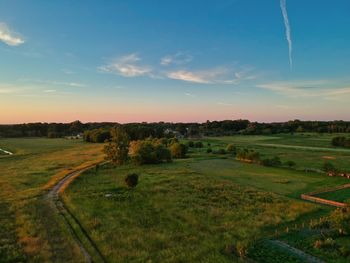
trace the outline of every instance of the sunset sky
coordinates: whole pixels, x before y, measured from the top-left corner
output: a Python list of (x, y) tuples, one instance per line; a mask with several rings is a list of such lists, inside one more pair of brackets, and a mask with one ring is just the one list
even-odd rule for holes
[(350, 119), (350, 0), (234, 0), (206, 1), (200, 0), (154, 1), (129, 0), (103, 1), (34, 1), (0, 0), (0, 123), (44, 122), (99, 121), (131, 122), (140, 121), (181, 121), (185, 122), (244, 118), (254, 121), (286, 121), (290, 119), (315, 120)]

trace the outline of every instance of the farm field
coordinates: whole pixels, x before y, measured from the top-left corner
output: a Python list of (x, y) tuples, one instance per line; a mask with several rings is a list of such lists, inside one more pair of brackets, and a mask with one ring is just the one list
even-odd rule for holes
[[(329, 214), (334, 208), (300, 200), (300, 194), (349, 183), (347, 179), (340, 177), (329, 177), (320, 171), (325, 159), (346, 170), (350, 170), (350, 152), (330, 145), (331, 136), (314, 134), (304, 135), (289, 135), (212, 137), (202, 139), (204, 148), (190, 148), (188, 158), (175, 160), (171, 163), (137, 166), (130, 164), (118, 167), (107, 165), (85, 172), (74, 180), (62, 195), (65, 204), (104, 257), (106, 262), (177, 262), (181, 261), (230, 262), (239, 260), (234, 251), (237, 247), (257, 262), (301, 262), (297, 258), (261, 240), (274, 238), (274, 232)], [(0, 262), (84, 262), (84, 258), (72, 235), (59, 214), (45, 198), (47, 191), (74, 167), (101, 159), (103, 144), (91, 144), (76, 140), (54, 139), (0, 139), (0, 148), (10, 151), (15, 155), (1, 155), (0, 193), (1, 203), (0, 221), (3, 227), (0, 231)], [(281, 167), (270, 167), (240, 162), (231, 154), (206, 153), (209, 147), (215, 151), (226, 147), (231, 142), (239, 148), (250, 148), (260, 152), (262, 157), (280, 156), (282, 163)], [(138, 173), (140, 177), (138, 186), (132, 190), (125, 187), (124, 180), (125, 175), (133, 172)], [(287, 161), (295, 161), (295, 167), (290, 168), (283, 164)], [(294, 239), (296, 233), (284, 239), (295, 245)], [(285, 148), (280, 145), (313, 147), (304, 150), (298, 147)], [(350, 192), (341, 192), (341, 198), (350, 199)], [(307, 250), (313, 255), (314, 250)]]

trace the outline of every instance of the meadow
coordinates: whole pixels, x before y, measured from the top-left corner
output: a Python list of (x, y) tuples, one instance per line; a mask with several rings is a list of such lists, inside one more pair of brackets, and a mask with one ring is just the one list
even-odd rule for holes
[(55, 184), (65, 172), (74, 167), (98, 158), (101, 154), (101, 146), (85, 144), (81, 141), (61, 139), (18, 138), (14, 139), (0, 139), (0, 148), (13, 152), (15, 155), (0, 155), (0, 226), (0, 262), (81, 262), (81, 254), (69, 232), (58, 215), (45, 198), (48, 188)]
[[(241, 136), (200, 139), (204, 144), (204, 148), (191, 148), (188, 158), (177, 160), (169, 164), (137, 166), (131, 165), (118, 167), (106, 166), (97, 171), (87, 172), (75, 180), (63, 195), (68, 208), (73, 212), (109, 262), (178, 262), (185, 261), (198, 262), (227, 262), (239, 260), (235, 251), (240, 249), (259, 262), (295, 262), (299, 260), (266, 243), (251, 249), (258, 240), (273, 238), (275, 231), (282, 231), (287, 227), (328, 214), (333, 208), (305, 202), (300, 200), (300, 194), (347, 183), (349, 180), (339, 177), (328, 177), (321, 170), (326, 156), (344, 169), (349, 169), (350, 151), (333, 148), (329, 145), (330, 136), (304, 135), (282, 135), (281, 137), (263, 136)], [(256, 164), (242, 163), (229, 154), (206, 153), (209, 146), (215, 151), (226, 147), (229, 142), (239, 146), (258, 150), (263, 157), (280, 156), (283, 162), (290, 160), (297, 162), (293, 170), (285, 166), (277, 167), (266, 167)], [(139, 186), (131, 190), (126, 187), (123, 181), (126, 174), (134, 172), (140, 174)], [(280, 143), (294, 147), (280, 147)], [(271, 258), (271, 253), (278, 255)]]
[[(335, 208), (302, 201), (300, 194), (349, 183), (348, 179), (340, 177), (328, 177), (322, 170), (323, 162), (330, 161), (343, 170), (350, 171), (350, 150), (332, 147), (330, 142), (333, 135), (305, 134), (283, 135), (268, 136), (237, 136), (201, 138), (204, 148), (190, 148), (187, 159), (175, 159), (172, 163), (138, 166), (131, 164), (115, 167), (109, 164), (85, 172), (71, 183), (62, 195), (65, 205), (97, 247), (107, 262), (225, 262), (240, 261), (239, 252), (258, 262), (301, 262), (297, 258), (265, 241), (275, 237), (276, 232), (281, 233), (286, 229), (328, 215)], [(79, 140), (29, 138), (25, 139), (0, 139), (0, 148), (10, 151), (15, 155), (0, 155), (1, 172), (0, 177), (0, 224), (0, 262), (84, 262), (83, 256), (62, 217), (46, 199), (47, 192), (73, 168), (102, 158), (102, 144), (85, 143)], [(281, 157), (282, 165), (278, 167), (266, 167), (258, 164), (239, 162), (232, 154), (214, 153), (226, 148), (229, 142), (240, 148), (247, 148), (259, 151), (262, 158)], [(296, 231), (279, 237), (301, 248), (305, 246), (311, 247), (308, 251), (328, 260), (327, 253), (313, 251), (311, 245), (315, 237), (309, 234), (309, 242), (301, 245), (296, 241), (300, 239), (300, 233)], [(139, 183), (135, 189), (125, 187), (124, 176), (133, 172), (140, 174)], [(343, 200), (350, 198), (350, 191), (328, 193)], [(342, 262), (338, 253), (328, 262)], [(285, 164), (288, 160), (296, 163), (292, 168)], [(213, 153), (207, 153), (209, 147)]]

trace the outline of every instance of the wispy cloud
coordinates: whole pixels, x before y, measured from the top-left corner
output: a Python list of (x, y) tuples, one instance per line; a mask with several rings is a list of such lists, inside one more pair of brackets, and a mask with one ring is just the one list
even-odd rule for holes
[(292, 42), (291, 33), (291, 29), (288, 17), (287, 9), (286, 4), (286, 0), (280, 0), (280, 5), (284, 21), (286, 32), (286, 38), (288, 43), (289, 55), (289, 60), (290, 66), (292, 69), (293, 64), (292, 55)]
[(8, 26), (4, 23), (0, 23), (0, 41), (1, 41), (8, 45), (13, 46), (17, 46), (23, 44), (25, 41), (16, 33), (10, 30)]
[(19, 81), (26, 82), (28, 82), (52, 85), (63, 86), (73, 87), (80, 88), (87, 87), (87, 85), (82, 83), (74, 82), (67, 82), (51, 80), (32, 79), (31, 79), (23, 78), (24, 79), (19, 79)]
[(184, 94), (189, 97), (196, 98), (194, 97), (198, 97), (197, 96), (191, 93), (187, 92), (184, 93)]
[(278, 82), (274, 82), (256, 85), (258, 87), (264, 89), (269, 90), (276, 93), (290, 97), (296, 98), (305, 97), (318, 97), (326, 99), (350, 95), (350, 87), (344, 86), (346, 87), (338, 87), (330, 88), (331, 82), (326, 80), (305, 80), (301, 81), (294, 81), (284, 82), (282, 81)]
[(171, 79), (179, 80), (196, 83), (203, 84), (216, 84), (237, 85), (242, 81), (255, 79), (256, 77), (255, 75), (251, 74), (250, 70), (238, 70), (236, 71), (227, 67), (219, 67), (211, 69), (196, 71), (184, 70), (180, 70), (167, 72), (167, 77)]
[(167, 72), (167, 77), (171, 79), (180, 80), (188, 82), (193, 82), (195, 83), (208, 84), (213, 82), (210, 80), (215, 74), (216, 73), (202, 72), (194, 72), (182, 70), (178, 70), (180, 71)]
[(147, 76), (145, 75), (151, 76), (152, 68), (148, 66), (144, 65), (140, 65), (139, 63), (141, 60), (139, 56), (135, 53), (133, 53), (119, 58), (106, 65), (99, 68), (102, 72), (115, 73), (122, 76), (126, 77), (130, 77)]
[(62, 69), (61, 71), (66, 74), (69, 75), (74, 74), (74, 72), (68, 69)]
[(48, 90), (43, 90), (44, 93), (54, 93), (57, 91), (53, 89), (46, 89)]
[(168, 55), (161, 58), (160, 64), (164, 66), (167, 66), (172, 64), (179, 65), (187, 64), (193, 60), (193, 57), (190, 55), (186, 53), (180, 52), (175, 53), (177, 54), (172, 55)]

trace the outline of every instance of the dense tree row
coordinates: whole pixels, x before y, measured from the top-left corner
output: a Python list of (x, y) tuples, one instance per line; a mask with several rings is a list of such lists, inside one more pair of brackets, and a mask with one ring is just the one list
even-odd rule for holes
[[(156, 138), (180, 136), (191, 137), (195, 138), (202, 135), (209, 136), (243, 134), (269, 134), (284, 133), (307, 132), (332, 133), (345, 132), (350, 132), (350, 122), (340, 121), (302, 121), (296, 120), (278, 123), (265, 123), (251, 122), (247, 120), (225, 120), (223, 121), (208, 121), (204, 123), (167, 123), (163, 122), (153, 123), (131, 123), (122, 125), (128, 134), (131, 140), (141, 140), (150, 137)], [(49, 137), (53, 138), (81, 134), (89, 130), (99, 130), (103, 133), (113, 127), (122, 124), (114, 123), (81, 123), (79, 120), (71, 123), (35, 123), (8, 125), (0, 125), (0, 137)], [(90, 140), (88, 134), (86, 134), (89, 141), (94, 141), (97, 134), (92, 135)]]
[(187, 145), (178, 142), (177, 138), (170, 138), (172, 139), (165, 138), (153, 139), (149, 138), (144, 140), (134, 140), (130, 141), (129, 135), (123, 127), (119, 126), (111, 129), (111, 136), (104, 148), (105, 158), (116, 165), (121, 165), (125, 163), (130, 159), (134, 163), (138, 165), (149, 164), (156, 164), (166, 162), (171, 162), (173, 158), (185, 158), (188, 149)]

